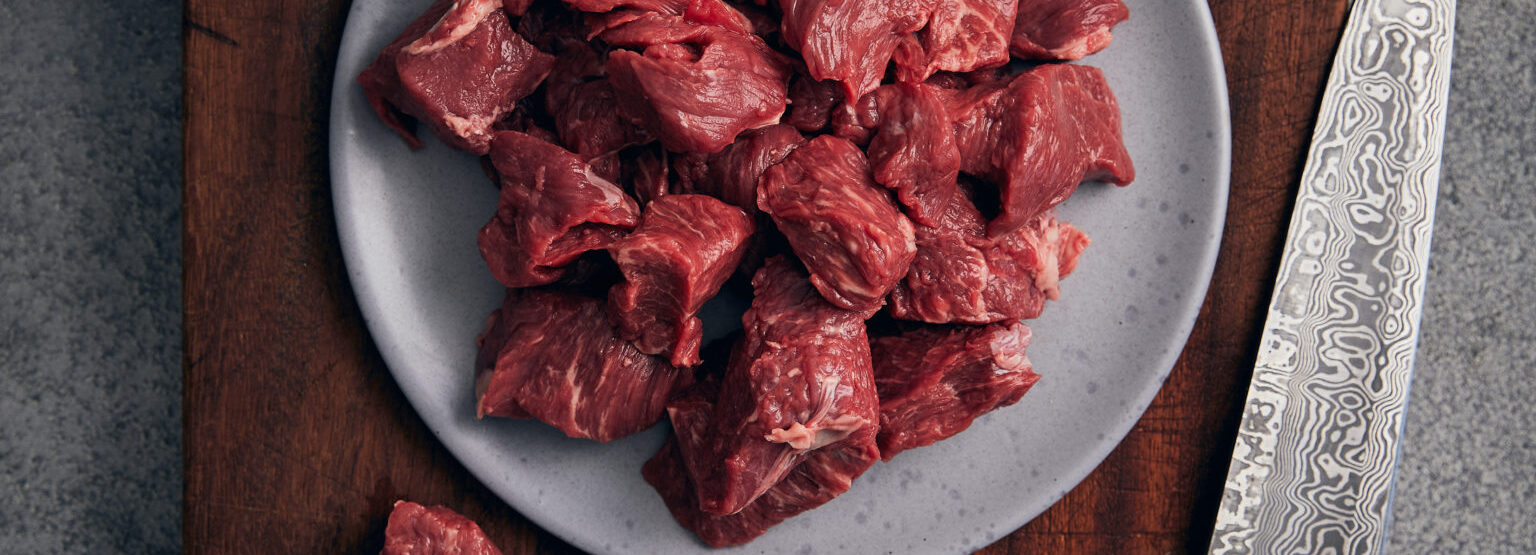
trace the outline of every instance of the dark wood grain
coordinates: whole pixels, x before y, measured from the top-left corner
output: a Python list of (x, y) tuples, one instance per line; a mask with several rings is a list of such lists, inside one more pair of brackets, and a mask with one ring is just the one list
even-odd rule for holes
[[(333, 65), (347, 3), (337, 0), (280, 0), (258, 3), (224, 0), (189, 0), (186, 6), (184, 255), (185, 473), (184, 539), (187, 552), (317, 553), (377, 552), (389, 505), (398, 498), (449, 505), (478, 521), (507, 553), (554, 553), (575, 551), (514, 512), (470, 476), (426, 429), (390, 378), (366, 332), (342, 267), (329, 193), (326, 126)], [(1303, 156), (1343, 17), (1345, 0), (1220, 0), (1211, 2), (1228, 74), (1234, 134), (1231, 200), (1216, 276), (1184, 354), (1160, 393), (1128, 437), (1095, 472), (1046, 513), (983, 553), (1086, 552), (1171, 552), (1203, 548), (1209, 534)]]

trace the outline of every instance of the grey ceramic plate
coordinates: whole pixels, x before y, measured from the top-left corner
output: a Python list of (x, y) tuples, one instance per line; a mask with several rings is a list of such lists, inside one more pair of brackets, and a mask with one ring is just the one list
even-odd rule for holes
[[(1065, 219), (1088, 231), (1094, 242), (1063, 286), (1063, 297), (1031, 324), (1036, 337), (1029, 353), (1043, 379), (1020, 403), (982, 418), (963, 435), (874, 466), (847, 493), (816, 510), (787, 521), (739, 551), (761, 553), (963, 552), (985, 546), (1039, 514), (1087, 475), (1127, 433), (1162, 384), (1188, 336), (1211, 275), (1225, 212), (1230, 149), (1225, 83), (1216, 37), (1204, 1), (1150, 0), (1135, 3), (1132, 20), (1116, 28), (1114, 46), (1084, 62), (1104, 68), (1122, 105), (1125, 138), (1139, 175), (1129, 189), (1087, 184), (1061, 208)], [(473, 156), (454, 152), (426, 136), (427, 148), (413, 153), (374, 117), (353, 78), (429, 1), (356, 0), (352, 6), (340, 51), (332, 105), (331, 156), (334, 198), (346, 266), (370, 331), (401, 388), (433, 432), (471, 472), (518, 511), (579, 547), (599, 553), (688, 553), (708, 550), (673, 520), (638, 471), (664, 438), (663, 427), (608, 445), (570, 439), (534, 421), (475, 420), (472, 390), (474, 338), (503, 294), (477, 255), (475, 233), (494, 211), (496, 194)]]

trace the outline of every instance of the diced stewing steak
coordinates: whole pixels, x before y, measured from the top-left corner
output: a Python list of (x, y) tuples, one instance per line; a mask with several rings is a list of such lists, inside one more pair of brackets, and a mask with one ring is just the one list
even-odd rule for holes
[[(715, 547), (743, 544), (761, 535), (773, 526), (792, 516), (822, 505), (849, 489), (853, 481), (872, 465), (879, 455), (875, 447), (873, 430), (861, 430), (838, 442), (813, 451), (781, 480), (737, 513), (721, 516), (706, 513), (699, 508), (697, 492), (692, 482), (677, 435), (708, 433), (708, 423), (716, 402), (718, 385), (706, 380), (669, 403), (669, 412), (674, 422), (674, 435), (642, 469), (642, 475), (659, 493), (676, 520), (684, 527), (695, 532), (704, 542)], [(708, 438), (694, 437), (688, 443), (699, 444)]]
[(605, 248), (638, 223), (639, 209), (635, 202), (614, 184), (594, 174), (591, 167), (574, 154), (558, 146), (523, 133), (505, 131), (495, 134), (490, 155), (493, 165), (500, 177), (501, 188), (496, 215), (480, 231), (478, 241), (482, 255), (494, 276), (507, 287), (527, 287), (548, 284), (560, 279), (565, 267), (585, 252)]
[(1071, 225), (1057, 220), (1054, 209), (1039, 215), (1024, 226), (996, 237), (988, 237), (985, 232), (985, 221), (964, 190), (954, 197), (937, 226), (915, 226), (916, 254), (905, 278), (892, 290), (889, 300), (889, 312), (895, 318), (936, 323), (984, 324), (1011, 319), (1031, 319), (1039, 316), (1047, 299), (1054, 300), (1060, 296), (1059, 280), (1073, 271), (1080, 255), (1090, 242), (1086, 235)]
[(782, 32), (785, 42), (803, 56), (811, 76), (819, 80), (833, 79), (841, 83), (845, 100), (852, 102), (877, 87), (903, 35), (922, 29), (934, 8), (935, 0), (778, 0), (783, 13)]
[(872, 131), (867, 150), (875, 181), (893, 190), (913, 221), (919, 224), (935, 225), (956, 192), (960, 160), (948, 112), (940, 96), (940, 88), (925, 84), (896, 83), (878, 88), (841, 113), (845, 124)]
[(1010, 60), (1009, 44), (1014, 28), (1014, 20), (1020, 0), (937, 0), (937, 4), (925, 28), (905, 38), (895, 53), (899, 81), (921, 82), (936, 72), (943, 71), (962, 73), (1005, 65)]
[(1111, 28), (1129, 18), (1129, 10), (1122, 0), (1019, 0), (1018, 11), (1011, 38), (1011, 53), (1022, 58), (1050, 60), (1077, 60), (1106, 48), (1112, 41)]
[(819, 81), (804, 73), (797, 73), (790, 83), (789, 92), (790, 105), (783, 121), (801, 131), (809, 133), (820, 131), (829, 125), (833, 111), (843, 100), (843, 93), (837, 81), (827, 80)]
[(887, 294), (906, 273), (915, 251), (912, 225), (886, 193), (871, 177), (869, 165), (858, 147), (844, 139), (822, 135), (793, 152), (783, 162), (768, 169), (759, 182), (758, 207), (770, 216), (811, 273), (811, 282), (830, 303), (868, 316), (878, 310)]
[(759, 179), (768, 168), (781, 162), (795, 150), (806, 143), (806, 139), (797, 131), (788, 125), (779, 124), (743, 132), (734, 142), (718, 153), (708, 155), (693, 153), (674, 158), (673, 167), (676, 171), (678, 191), (707, 194), (741, 208), (752, 214), (757, 214), (757, 191)]
[(416, 503), (402, 500), (396, 502), (389, 516), (385, 531), (385, 540), (381, 555), (501, 555), (500, 551), (493, 545), (476, 523), (450, 509), (440, 506), (425, 507)]
[(374, 63), (357, 77), (376, 114), (414, 149), (423, 144), (401, 117), (401, 113), (425, 124), (440, 140), (452, 147), (477, 154), (488, 152), (494, 123), (514, 108), (517, 101), (533, 92), (553, 66), (554, 57), (540, 51), (514, 31), (498, 0), (439, 0), (382, 51)]
[(693, 23), (679, 17), (646, 12), (635, 19), (602, 32), (601, 38), (618, 47), (642, 48), (642, 52), (615, 50), (609, 54), (606, 66), (621, 108), (636, 123), (651, 131), (667, 149), (677, 152), (716, 153), (732, 142), (741, 131), (776, 124), (785, 110), (790, 69), (787, 59), (767, 46), (759, 37), (716, 26)]
[(904, 450), (925, 446), (961, 433), (978, 417), (990, 411), (1016, 403), (1039, 379), (1025, 353), (1032, 333), (1022, 322), (1009, 321), (982, 327), (924, 328), (906, 332), (899, 336), (875, 338), (870, 342), (880, 405), (880, 426), (877, 440), (882, 459), (889, 460)]
[(700, 364), (699, 351), (702, 341), (702, 323), (696, 315), (700, 308), (717, 293), (741, 260), (753, 231), (752, 219), (741, 209), (704, 195), (682, 194), (663, 197), (647, 204), (640, 224), (631, 234), (609, 246), (608, 250), (627, 280), (614, 287), (609, 296), (609, 311), (618, 323), (620, 336), (633, 342), (636, 348), (648, 354), (669, 355), (672, 364), (681, 368)]
[(783, 256), (770, 259), (753, 279), (755, 298), (743, 318), (744, 336), (735, 349), (721, 382), (719, 396), (711, 411), (671, 411), (682, 457), (697, 494), (699, 511), (718, 516), (740, 513), (786, 477), (803, 461), (820, 450), (837, 445), (858, 446), (871, 461), (878, 455), (870, 439), (876, 431), (878, 412), (863, 316), (826, 303), (809, 284), (805, 275)]
[(476, 378), (477, 414), (481, 417), (534, 418), (557, 428), (570, 437), (607, 442), (650, 428), (663, 414), (668, 396), (691, 383), (692, 374), (667, 364), (663, 359), (645, 354), (618, 336), (609, 321), (602, 300), (552, 290), (510, 289), (504, 304), (489, 317), (486, 331), (480, 336)]
[(1045, 64), (1006, 79), (953, 91), (946, 90), (944, 96), (951, 118), (961, 158), (961, 171), (1000, 185), (1002, 213), (988, 225), (988, 234), (996, 236), (1008, 233), (1069, 197), (1084, 180), (1100, 180), (1123, 186), (1134, 180), (1134, 169), (1121, 137), (1121, 119), (1118, 105), (1102, 73), (1097, 68), (1068, 64)]

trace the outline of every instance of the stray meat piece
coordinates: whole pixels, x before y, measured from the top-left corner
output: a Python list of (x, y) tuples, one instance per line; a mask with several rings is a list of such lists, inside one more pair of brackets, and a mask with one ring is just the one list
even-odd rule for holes
[(624, 93), (617, 96), (620, 108), (637, 124), (651, 131), (669, 151), (715, 153), (731, 143), (740, 132), (777, 123), (785, 109), (790, 71), (787, 59), (767, 46), (758, 36), (686, 21), (682, 18), (656, 13), (644, 13), (635, 19), (602, 32), (601, 38), (618, 47), (639, 48), (643, 51), (615, 50), (608, 55), (607, 70), (615, 89)]
[(425, 507), (416, 503), (402, 500), (396, 502), (390, 514), (385, 531), (385, 543), (380, 555), (502, 555), (476, 523), (447, 508), (440, 506)]
[(669, 355), (673, 366), (690, 367), (700, 364), (699, 351), (702, 341), (702, 323), (696, 315), (705, 302), (715, 295), (741, 260), (753, 231), (752, 219), (741, 209), (704, 195), (680, 194), (661, 197), (646, 206), (640, 225), (631, 234), (609, 246), (608, 251), (627, 279), (614, 287), (609, 296), (609, 310), (618, 323), (621, 337), (632, 341), (641, 352), (657, 355)]
[(1031, 339), (1031, 330), (1021, 322), (1011, 321), (982, 327), (924, 328), (907, 332), (899, 336), (872, 339), (871, 348), (880, 403), (881, 422), (877, 441), (882, 458), (888, 461), (904, 450), (925, 446), (961, 433), (978, 417), (990, 411), (1016, 403), (1039, 379), (1026, 355), (1026, 349)]
[(439, 0), (382, 51), (376, 61), (357, 77), (374, 111), (414, 149), (423, 145), (401, 116), (408, 116), (425, 124), (439, 139), (451, 147), (482, 155), (488, 153), (493, 124), (515, 108), (517, 101), (532, 93), (550, 71), (555, 58), (539, 50), (514, 31), (498, 0)]
[[(744, 333), (721, 380), (719, 397), (711, 412), (694, 412), (695, 422), (677, 410), (669, 411), (678, 432), (679, 447), (698, 495), (698, 508), (708, 514), (722, 516), (741, 512), (774, 487), (812, 454), (843, 442), (863, 442), (876, 431), (878, 412), (863, 316), (826, 303), (809, 284), (806, 276), (784, 257), (771, 258), (753, 279), (755, 298), (743, 319)], [(873, 444), (861, 448), (876, 457)]]
[(509, 287), (527, 287), (548, 284), (559, 279), (567, 265), (588, 251), (602, 249), (621, 237), (638, 223), (639, 209), (635, 202), (614, 184), (594, 174), (591, 167), (574, 154), (558, 146), (523, 133), (504, 131), (496, 134), (492, 144), (491, 161), (500, 177), (501, 188), (496, 215), (480, 231), (478, 241), (482, 256), (498, 281)]
[(1039, 316), (1047, 299), (1058, 299), (1060, 292), (1060, 279), (1073, 271), (1081, 254), (1091, 241), (1086, 235), (1071, 225), (1057, 219), (1054, 210), (1050, 210), (1017, 229), (996, 237), (987, 237), (984, 230), (985, 220), (963, 191), (955, 195), (940, 222), (934, 227), (916, 226), (916, 255), (905, 277), (890, 294), (890, 313), (894, 318), (935, 323), (985, 324), (1011, 319), (1031, 319)]
[[(792, 516), (822, 505), (849, 489), (853, 481), (872, 465), (879, 456), (874, 444), (874, 429), (864, 429), (839, 442), (813, 451), (781, 480), (740, 511), (726, 516), (708, 514), (699, 509), (697, 497), (677, 435), (708, 433), (708, 419), (713, 412), (718, 386), (706, 380), (683, 394), (668, 406), (673, 420), (684, 424), (674, 426), (674, 434), (654, 457), (642, 467), (642, 476), (658, 491), (676, 520), (711, 546), (718, 547), (743, 544), (761, 535), (773, 526)], [(695, 437), (688, 442), (695, 445), (705, 443), (707, 438)]]
[(1100, 180), (1123, 186), (1134, 180), (1134, 169), (1122, 140), (1119, 107), (1102, 73), (1097, 68), (1068, 64), (1050, 64), (1034, 67), (1016, 76), (955, 91), (946, 91), (946, 98), (961, 158), (961, 171), (1000, 185), (1002, 213), (989, 224), (988, 233), (993, 236), (1006, 234), (1069, 197), (1083, 181)]
[(886, 192), (871, 179), (869, 166), (859, 148), (846, 140), (822, 135), (790, 154), (783, 162), (765, 171), (758, 188), (758, 207), (769, 214), (811, 273), (811, 283), (834, 305), (868, 315), (879, 309), (885, 296), (906, 273), (915, 251), (912, 224), (903, 216)]
[(1122, 0), (1019, 0), (1018, 11), (1012, 34), (1011, 53), (1020, 58), (1046, 60), (1077, 60), (1106, 48), (1112, 41), (1111, 28), (1129, 18), (1129, 10)]
[(691, 383), (691, 374), (667, 364), (663, 359), (644, 354), (615, 334), (600, 300), (557, 291), (521, 289), (509, 291), (503, 305), (488, 318), (486, 331), (480, 336), (475, 387), (478, 417), (534, 418), (562, 430), (567, 436), (605, 442), (631, 435), (650, 427), (662, 416), (668, 396)]

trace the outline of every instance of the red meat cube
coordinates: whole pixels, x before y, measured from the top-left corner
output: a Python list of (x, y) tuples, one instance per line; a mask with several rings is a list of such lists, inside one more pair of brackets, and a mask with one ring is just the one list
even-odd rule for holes
[(609, 296), (609, 308), (618, 324), (621, 337), (632, 341), (640, 351), (650, 354), (669, 354), (673, 366), (693, 367), (700, 363), (699, 352), (702, 341), (702, 323), (696, 315), (700, 308), (717, 293), (740, 261), (753, 230), (752, 219), (741, 209), (704, 195), (681, 194), (665, 196), (647, 204), (640, 224), (633, 233), (609, 246), (608, 250), (627, 280), (613, 288)]
[(783, 162), (768, 169), (759, 181), (758, 207), (769, 214), (811, 273), (811, 283), (834, 305), (869, 315), (879, 309), (885, 296), (906, 273), (915, 251), (912, 225), (888, 196), (872, 179), (868, 163), (858, 147), (844, 139), (822, 135), (792, 153)]
[(569, 151), (529, 135), (513, 131), (496, 133), (490, 154), (493, 165), (500, 177), (501, 189), (496, 215), (480, 231), (478, 241), (481, 253), (495, 277), (507, 287), (527, 287), (547, 284), (559, 280), (565, 266), (587, 251), (605, 248), (638, 224), (639, 209), (635, 202), (614, 184), (596, 175), (588, 164)]
[(402, 114), (425, 124), (440, 140), (452, 147), (477, 154), (487, 154), (495, 122), (514, 109), (517, 101), (532, 93), (549, 72), (555, 58), (540, 51), (514, 31), (498, 0), (439, 0), (382, 51), (377, 59), (357, 79), (375, 112), (413, 148), (422, 146), (412, 130), (401, 118)]
[(1106, 48), (1112, 41), (1111, 28), (1129, 18), (1129, 10), (1122, 0), (1020, 0), (1011, 40), (1011, 51), (1013, 55), (1028, 59), (1057, 60), (1077, 60)]
[(945, 93), (961, 158), (961, 171), (1000, 185), (1002, 213), (989, 224), (988, 233), (994, 236), (1006, 234), (1068, 198), (1084, 180), (1101, 180), (1123, 186), (1134, 180), (1134, 169), (1122, 140), (1119, 107), (1102, 73), (1097, 68), (1066, 64), (1041, 65), (1013, 77)]
[(877, 455), (873, 444), (857, 447), (876, 431), (878, 412), (863, 316), (826, 303), (809, 284), (805, 275), (783, 256), (770, 259), (753, 279), (755, 297), (743, 320), (746, 335), (736, 347), (720, 385), (720, 395), (711, 412), (687, 413), (671, 410), (682, 456), (696, 489), (700, 511), (721, 517), (741, 512), (774, 487), (810, 456), (839, 443), (864, 451), (871, 459)]
[(600, 300), (556, 291), (510, 289), (504, 304), (489, 317), (486, 330), (479, 339), (476, 380), (477, 415), (513, 418), (534, 418), (555, 427), (571, 437), (607, 442), (650, 428), (662, 415), (669, 395), (691, 383), (691, 374), (667, 364), (664, 360), (644, 354), (615, 334)]
[(1031, 331), (1022, 322), (1013, 321), (983, 327), (925, 328), (894, 336), (872, 339), (871, 348), (880, 403), (880, 426), (877, 441), (883, 460), (890, 460), (901, 451), (924, 446), (953, 436), (967, 429), (976, 418), (990, 411), (1016, 403), (1039, 379), (1025, 353), (1031, 338)]
[(385, 543), (380, 555), (501, 555), (500, 551), (491, 543), (479, 526), (467, 518), (451, 510), (441, 506), (426, 507), (409, 501), (397, 501), (391, 511), (385, 531)]

